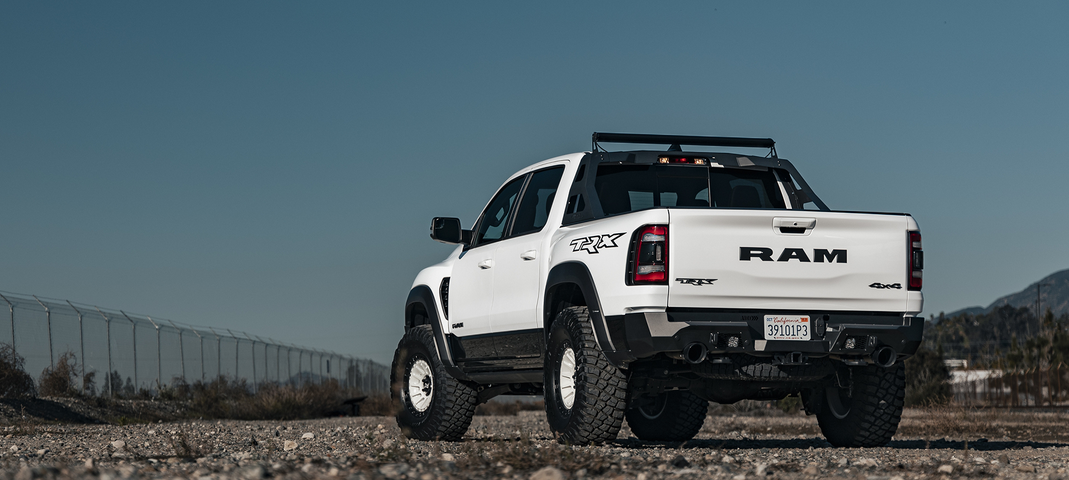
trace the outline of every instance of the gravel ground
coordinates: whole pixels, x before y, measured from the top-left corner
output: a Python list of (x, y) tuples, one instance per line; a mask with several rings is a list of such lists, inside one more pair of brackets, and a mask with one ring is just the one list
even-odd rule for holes
[(907, 410), (899, 434), (887, 447), (870, 449), (835, 449), (818, 434), (815, 418), (802, 415), (776, 416), (709, 416), (699, 436), (683, 445), (643, 442), (632, 437), (626, 425), (615, 443), (603, 446), (560, 446), (552, 437), (542, 412), (522, 412), (516, 416), (477, 417), (463, 442), (422, 442), (403, 439), (392, 417), (349, 417), (302, 421), (192, 421), (145, 423), (128, 425), (16, 422), (0, 428), (0, 479), (95, 477), (103, 479), (130, 478), (231, 478), (238, 479), (335, 477), (345, 479), (513, 478), (539, 480), (606, 478), (649, 480), (667, 478), (712, 478), (736, 480), (806, 478), (842, 478), (872, 480), (985, 477), (1064, 480), (1069, 462), (1069, 415), (1062, 413), (1001, 412), (948, 410)]

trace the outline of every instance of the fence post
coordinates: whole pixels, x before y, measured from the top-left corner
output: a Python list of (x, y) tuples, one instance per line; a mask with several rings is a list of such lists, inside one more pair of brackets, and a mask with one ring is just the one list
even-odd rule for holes
[(98, 307), (94, 307), (105, 320), (106, 324), (107, 337), (106, 335), (108, 358), (108, 371), (106, 375), (106, 380), (108, 388), (109, 396), (114, 397), (114, 390), (111, 383), (112, 365), (112, 360), (110, 336), (110, 319)]
[(268, 345), (260, 336), (254, 336), (260, 340), (263, 345), (264, 353), (264, 372), (263, 379), (265, 383), (269, 381), (268, 353)]
[[(173, 321), (169, 320), (168, 321), (176, 331), (179, 335), (180, 351), (180, 357), (182, 369), (182, 381), (187, 383), (186, 374), (185, 364), (184, 357), (184, 349), (183, 332), (175, 325)], [(173, 387), (173, 381), (172, 384)]]
[(230, 329), (227, 329), (227, 332), (229, 332), (231, 337), (235, 340), (235, 382), (239, 377), (239, 361), (240, 341), (233, 333)]
[(221, 337), (215, 332), (213, 328), (209, 327), (209, 329), (217, 339), (217, 369), (218, 377), (220, 378), (222, 377), (221, 372)]
[(48, 331), (49, 346), (50, 360), (50, 367), (54, 368), (53, 344), (52, 337), (52, 333), (50, 317), (50, 309), (34, 295), (32, 295), (39, 304), (45, 309), (46, 315), (46, 319)]
[(1062, 386), (1061, 384), (1062, 374), (1061, 372), (1063, 364), (1062, 362), (1059, 362), (1056, 379), (1057, 377), (1058, 381), (1058, 396), (1059, 400), (1061, 398)]
[(269, 339), (276, 347), (276, 382), (281, 385), (281, 377), (280, 364), (281, 350), (280, 346), (277, 341), (269, 337)]
[[(268, 338), (276, 348), (276, 382), (281, 385), (280, 357), (281, 355), (280, 346), (277, 341), (270, 337)], [(265, 345), (265, 353), (267, 347)]]
[[(12, 340), (11, 344), (13, 357), (16, 353), (15, 344), (15, 327), (14, 322), (15, 320), (13, 308), (13, 304), (4, 295), (0, 294), (0, 298), (2, 298), (9, 305), (10, 321)], [(14, 365), (14, 356), (11, 361)]]
[(298, 376), (297, 387), (300, 388), (303, 381), (303, 374), (302, 370), (303, 370), (302, 364), (303, 358), (303, 350), (299, 348), (298, 351)]
[(292, 348), (287, 345), (287, 365), (288, 383), (292, 384), (293, 380), (292, 371)]
[(138, 393), (139, 386), (138, 373), (138, 362), (136, 350), (137, 343), (136, 342), (136, 322), (129, 317), (124, 311), (120, 310), (120, 313), (124, 315), (128, 321), (130, 321), (132, 328), (134, 368), (134, 395)]
[[(257, 389), (256, 386), (256, 372), (255, 365), (256, 367), (255, 350), (255, 341), (251, 338), (247, 332), (242, 332), (245, 337), (249, 339), (251, 343), (252, 371), (252, 377), (253, 393), (255, 393)], [(266, 349), (265, 354), (266, 356)]]
[(204, 363), (205, 363), (203, 343), (203, 338), (200, 334), (195, 328), (190, 330), (197, 336), (199, 340), (200, 352), (200, 358), (201, 356), (200, 364), (202, 375), (202, 383), (205, 379), (205, 368)]
[(84, 340), (83, 317), (81, 312), (68, 300), (65, 301), (74, 309), (78, 316), (79, 327), (80, 347), (81, 377), (81, 386), (82, 394), (85, 395), (85, 369), (84, 346)]
[(161, 358), (162, 358), (160, 333), (160, 329), (159, 325), (154, 322), (150, 317), (146, 316), (146, 317), (154, 327), (156, 331), (157, 337), (157, 395), (159, 394), (159, 390), (162, 386), (162, 365)]

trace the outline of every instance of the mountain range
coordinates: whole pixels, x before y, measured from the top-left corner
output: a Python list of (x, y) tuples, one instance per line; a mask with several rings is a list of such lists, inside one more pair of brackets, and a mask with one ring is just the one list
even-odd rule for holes
[(988, 313), (997, 308), (1007, 305), (1019, 308), (1024, 306), (1035, 310), (1037, 297), (1037, 285), (1041, 285), (1040, 294), (1041, 308), (1044, 313), (1049, 308), (1056, 318), (1069, 312), (1069, 268), (1054, 273), (1030, 285), (1021, 291), (1001, 297), (986, 307), (976, 306), (962, 309), (946, 314), (946, 317), (952, 317), (964, 314), (981, 314)]

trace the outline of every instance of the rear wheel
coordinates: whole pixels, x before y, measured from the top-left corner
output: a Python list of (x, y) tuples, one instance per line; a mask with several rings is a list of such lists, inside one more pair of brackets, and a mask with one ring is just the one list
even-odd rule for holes
[(627, 423), (636, 437), (642, 440), (653, 441), (685, 441), (694, 437), (703, 426), (709, 402), (688, 391), (672, 391), (662, 393), (650, 401), (637, 405), (626, 412)]
[(626, 405), (627, 379), (621, 370), (610, 363), (603, 353), (597, 346), (589, 319), (587, 307), (569, 307), (558, 314), (551, 328), (546, 354), (544, 378), (545, 400), (547, 416), (551, 429), (562, 443), (575, 444), (601, 443), (615, 439), (622, 425)]
[(897, 430), (903, 408), (905, 383), (904, 364), (899, 363), (891, 367), (868, 366), (850, 368), (850, 387), (842, 388), (835, 384), (827, 387), (823, 393), (823, 401), (817, 419), (822, 432), (829, 442), (836, 447), (875, 447), (884, 445), (889, 442)]
[(422, 440), (460, 440), (470, 425), (476, 406), (477, 394), (474, 389), (449, 375), (440, 361), (433, 353), (436, 349), (430, 325), (421, 325), (409, 329), (402, 338), (396, 350), (391, 372), (391, 391), (394, 402), (400, 407), (396, 417), (398, 425), (405, 437)]

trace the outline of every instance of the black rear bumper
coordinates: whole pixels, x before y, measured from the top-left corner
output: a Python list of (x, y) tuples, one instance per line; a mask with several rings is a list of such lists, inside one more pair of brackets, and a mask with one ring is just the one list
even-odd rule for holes
[[(712, 357), (721, 354), (743, 353), (758, 356), (772, 356), (800, 351), (810, 357), (832, 356), (849, 362), (866, 361), (877, 348), (888, 347), (894, 350), (900, 360), (913, 355), (920, 346), (924, 325), (924, 318), (893, 312), (862, 312), (696, 309), (669, 309), (665, 312), (635, 313), (606, 317), (606, 325), (615, 348), (614, 357), (625, 362), (651, 357), (661, 353), (672, 355), (682, 352), (688, 345), (696, 343), (703, 345)], [(765, 340), (763, 334), (763, 317), (767, 315), (809, 315), (814, 324), (812, 339), (807, 341)]]

